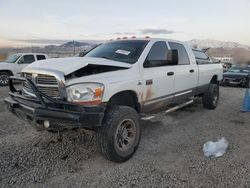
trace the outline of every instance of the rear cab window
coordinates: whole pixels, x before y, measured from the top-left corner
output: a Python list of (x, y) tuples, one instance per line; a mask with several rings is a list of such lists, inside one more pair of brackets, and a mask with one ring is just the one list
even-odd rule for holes
[(45, 55), (36, 55), (37, 59), (38, 60), (42, 60), (46, 59)]
[(207, 55), (206, 54), (206, 53), (199, 50), (194, 49), (192, 50), (195, 56), (196, 60), (198, 64), (208, 64), (213, 63), (210, 61), (210, 57)]
[(190, 60), (187, 52), (185, 47), (182, 44), (174, 42), (169, 42), (169, 45), (172, 50), (178, 50), (178, 65), (188, 65), (190, 64)]

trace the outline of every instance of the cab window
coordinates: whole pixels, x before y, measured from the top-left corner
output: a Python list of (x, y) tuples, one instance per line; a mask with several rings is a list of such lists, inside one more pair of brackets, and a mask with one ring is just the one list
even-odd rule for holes
[(153, 67), (166, 66), (168, 65), (167, 61), (167, 57), (168, 49), (166, 43), (167, 42), (161, 41), (154, 43), (150, 50), (146, 60), (144, 64), (145, 69), (146, 68)]
[(173, 42), (169, 42), (169, 44), (170, 48), (174, 50), (178, 50), (178, 65), (189, 65), (190, 63), (188, 54), (184, 46), (181, 44)]
[(33, 55), (24, 55), (19, 61), (18, 63), (21, 64), (29, 64), (35, 61), (35, 59)]
[(37, 55), (36, 58), (37, 56), (37, 60), (43, 60), (47, 58), (43, 55)]

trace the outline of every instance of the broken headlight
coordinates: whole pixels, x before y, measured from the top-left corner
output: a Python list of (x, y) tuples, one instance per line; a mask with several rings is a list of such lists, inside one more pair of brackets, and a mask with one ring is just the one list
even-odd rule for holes
[(82, 105), (96, 105), (101, 103), (102, 101), (103, 94), (104, 90), (104, 85), (99, 83), (82, 83), (78, 84), (75, 84), (67, 87), (67, 95), (68, 101), (78, 103)]

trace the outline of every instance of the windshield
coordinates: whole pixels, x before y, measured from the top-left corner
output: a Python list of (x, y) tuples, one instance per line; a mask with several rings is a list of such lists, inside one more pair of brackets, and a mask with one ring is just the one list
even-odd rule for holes
[(9, 56), (6, 61), (6, 62), (11, 63), (15, 63), (16, 61), (21, 55), (15, 54), (10, 56)]
[(232, 67), (231, 70), (230, 68), (228, 72), (239, 73), (250, 73), (250, 67)]
[(148, 42), (147, 40), (126, 40), (124, 41), (117, 41), (105, 43), (95, 48), (91, 51), (87, 53), (85, 57), (96, 57), (108, 59), (116, 61), (118, 61), (131, 64), (135, 63), (139, 58), (141, 54)]

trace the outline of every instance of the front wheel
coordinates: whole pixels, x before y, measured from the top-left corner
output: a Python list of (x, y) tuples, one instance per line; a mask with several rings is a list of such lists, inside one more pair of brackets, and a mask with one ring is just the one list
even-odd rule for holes
[(7, 86), (9, 83), (9, 78), (11, 75), (7, 72), (0, 72), (0, 86)]
[(217, 107), (219, 99), (219, 84), (210, 84), (208, 89), (204, 94), (202, 98), (203, 107), (209, 109), (215, 109)]
[(98, 148), (106, 158), (112, 161), (117, 162), (123, 162), (129, 159), (136, 151), (140, 141), (141, 131), (139, 121), (139, 117), (136, 111), (132, 108), (125, 106), (111, 106), (107, 111), (104, 118), (102, 127), (97, 129), (97, 144)]

